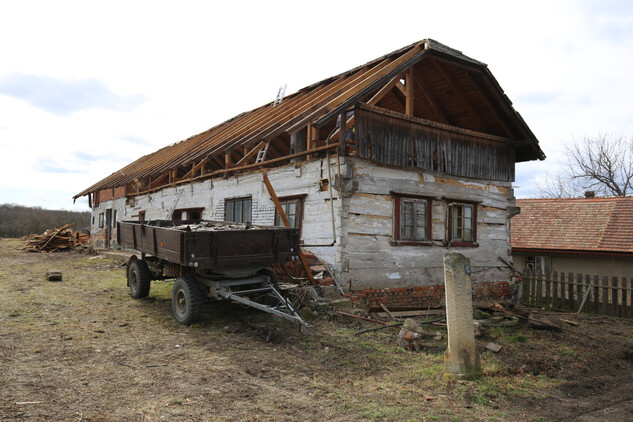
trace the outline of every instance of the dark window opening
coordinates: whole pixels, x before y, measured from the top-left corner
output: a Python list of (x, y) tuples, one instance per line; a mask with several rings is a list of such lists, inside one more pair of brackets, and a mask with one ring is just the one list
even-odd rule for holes
[(145, 220), (146, 212), (144, 211), (139, 211), (138, 217), (140, 221), (144, 221)]
[(241, 198), (229, 199), (225, 200), (225, 221), (232, 222), (241, 223), (252, 222), (252, 209), (252, 201), (251, 197)]
[(189, 208), (187, 209), (175, 209), (172, 215), (172, 220), (202, 220), (202, 212), (205, 208)]

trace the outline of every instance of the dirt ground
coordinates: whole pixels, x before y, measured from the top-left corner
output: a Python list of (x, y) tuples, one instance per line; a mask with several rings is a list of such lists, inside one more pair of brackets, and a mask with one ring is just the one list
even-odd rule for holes
[[(589, 315), (558, 315), (579, 325), (566, 324), (562, 332), (537, 331), (522, 325), (511, 328), (489, 328), (479, 340), (484, 377), (479, 381), (460, 381), (444, 376), (442, 354), (446, 347), (446, 330), (441, 327), (424, 325), (430, 335), (422, 353), (401, 350), (396, 344), (397, 328), (357, 335), (356, 331), (376, 325), (322, 311), (313, 322), (309, 335), (302, 335), (294, 325), (227, 302), (206, 304), (202, 323), (182, 327), (171, 316), (170, 299), (171, 282), (153, 282), (149, 298), (132, 300), (126, 286), (124, 268), (115, 260), (84, 253), (37, 254), (20, 251), (20, 241), (0, 238), (0, 420), (35, 421), (519, 421), (633, 421), (633, 347), (633, 321)], [(46, 270), (61, 270), (64, 278), (61, 282), (45, 282)], [(503, 346), (498, 354), (483, 350), (490, 341)], [(436, 330), (443, 334), (442, 340), (433, 339)]]

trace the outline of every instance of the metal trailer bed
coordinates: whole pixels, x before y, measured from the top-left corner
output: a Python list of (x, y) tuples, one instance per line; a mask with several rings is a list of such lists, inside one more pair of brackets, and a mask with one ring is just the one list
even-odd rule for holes
[(265, 268), (274, 263), (284, 264), (299, 253), (299, 234), (296, 228), (273, 227), (203, 220), (149, 220), (145, 221), (122, 221), (117, 223), (117, 241), (120, 246), (141, 252), (141, 259), (132, 254), (127, 265), (127, 283), (134, 298), (148, 297), (151, 280), (176, 279), (172, 291), (172, 308), (175, 318), (183, 324), (190, 324), (199, 319), (204, 296), (215, 300), (226, 299), (261, 310), (305, 326), (308, 325), (297, 312), (297, 305), (288, 297), (282, 295), (272, 271)]

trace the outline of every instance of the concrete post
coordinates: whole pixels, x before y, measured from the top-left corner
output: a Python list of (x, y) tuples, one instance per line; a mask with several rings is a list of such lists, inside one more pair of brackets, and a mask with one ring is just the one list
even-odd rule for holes
[(481, 366), (475, 343), (473, 323), (472, 286), (470, 275), (470, 260), (461, 254), (455, 253), (446, 253), (443, 258), (445, 279), (446, 313), (448, 333), (448, 347), (445, 353), (445, 368), (449, 374), (465, 379), (475, 379), (481, 377)]

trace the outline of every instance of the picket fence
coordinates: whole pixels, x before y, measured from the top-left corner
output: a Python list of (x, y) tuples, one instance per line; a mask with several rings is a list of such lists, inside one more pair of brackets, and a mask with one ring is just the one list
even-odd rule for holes
[(521, 303), (528, 306), (575, 312), (580, 311), (629, 318), (633, 318), (633, 279), (630, 288), (629, 283), (630, 278), (611, 276), (602, 276), (585, 274), (561, 273), (544, 274), (540, 272), (533, 272), (528, 269), (523, 273), (522, 282)]

